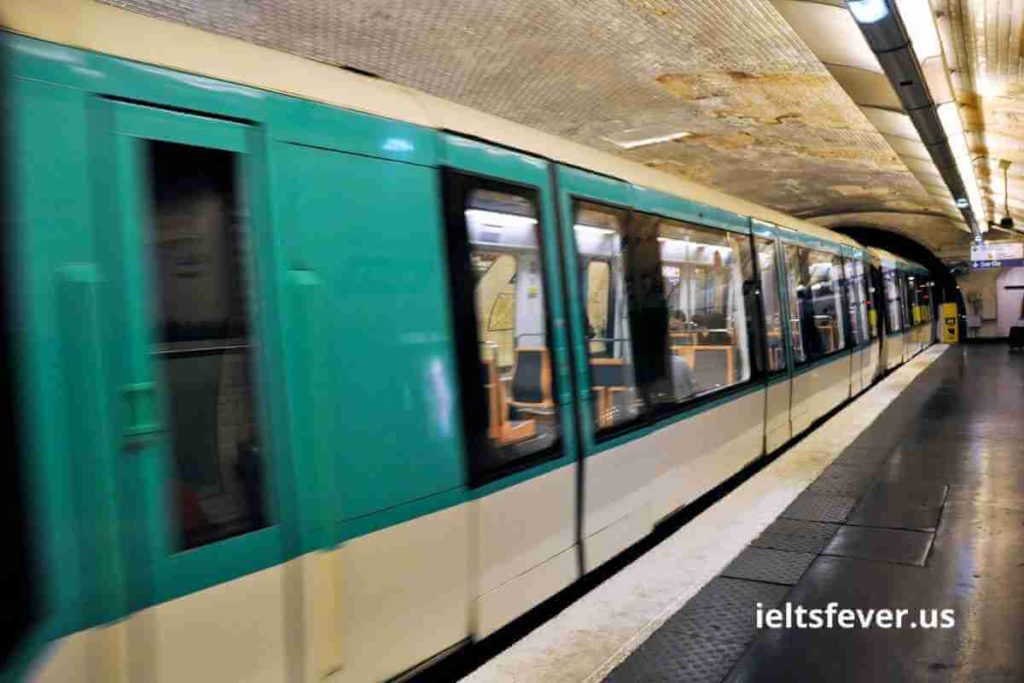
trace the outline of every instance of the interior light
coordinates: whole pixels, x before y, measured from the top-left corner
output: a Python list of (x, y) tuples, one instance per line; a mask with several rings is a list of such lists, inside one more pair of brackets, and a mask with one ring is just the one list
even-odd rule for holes
[(533, 218), (519, 215), (480, 209), (467, 209), (465, 212), (466, 216), (474, 218), (480, 221), (483, 226), (494, 228), (517, 227), (531, 226), (536, 224), (537, 220)]
[(889, 9), (887, 0), (848, 0), (848, 6), (856, 21), (863, 24), (867, 24), (876, 22), (886, 18), (889, 14)]

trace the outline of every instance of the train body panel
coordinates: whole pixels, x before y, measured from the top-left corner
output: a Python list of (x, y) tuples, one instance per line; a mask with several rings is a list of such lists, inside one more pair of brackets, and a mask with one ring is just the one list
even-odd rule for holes
[(767, 453), (775, 452), (792, 438), (794, 434), (791, 420), (792, 382), (787, 379), (779, 381), (768, 381), (766, 388), (765, 399), (766, 403), (765, 412), (765, 444), (764, 448)]
[(794, 433), (802, 433), (815, 421), (849, 398), (850, 390), (851, 357), (849, 353), (841, 353), (837, 357), (818, 362), (793, 377), (791, 418)]
[[(14, 30), (55, 42), (0, 32), (9, 77), (5, 92), (13, 218), (15, 325), (26, 450), (27, 517), (32, 520), (37, 618), (10, 670), (45, 680), (378, 680), (395, 676), (465, 642), (486, 637), (640, 540), (659, 522), (797, 436), (881, 375), (931, 342), (930, 298), (920, 266), (866, 252), (847, 237), (670, 176), (405, 89), (84, 0), (33, 3), (15, 0), (5, 16)], [(876, 263), (886, 275), (892, 313), (873, 302), (869, 274)], [(900, 319), (889, 336), (872, 332), (892, 316)]]

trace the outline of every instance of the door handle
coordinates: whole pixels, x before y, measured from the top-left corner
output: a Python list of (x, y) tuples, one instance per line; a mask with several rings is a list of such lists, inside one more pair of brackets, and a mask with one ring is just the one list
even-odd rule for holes
[(125, 427), (123, 433), (125, 444), (128, 448), (135, 449), (140, 448), (161, 432), (163, 428), (156, 416), (155, 395), (155, 382), (140, 382), (126, 385), (122, 387), (126, 412)]

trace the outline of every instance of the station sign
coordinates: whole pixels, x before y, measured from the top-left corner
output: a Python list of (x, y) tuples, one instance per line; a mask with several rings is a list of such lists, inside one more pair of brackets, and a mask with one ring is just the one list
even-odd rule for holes
[(1010, 242), (1000, 242), (971, 245), (971, 269), (983, 269), (1007, 267), (1019, 267), (1024, 266), (1024, 242), (1014, 241)]

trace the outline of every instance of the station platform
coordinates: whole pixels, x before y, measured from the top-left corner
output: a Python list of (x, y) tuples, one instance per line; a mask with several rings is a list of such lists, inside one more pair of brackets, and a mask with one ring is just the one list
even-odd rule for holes
[(1009, 352), (1003, 344), (930, 348), (857, 399), (783, 455), (640, 558), (469, 676), (471, 681), (707, 681), (1024, 680), (1024, 412), (1024, 354)]

